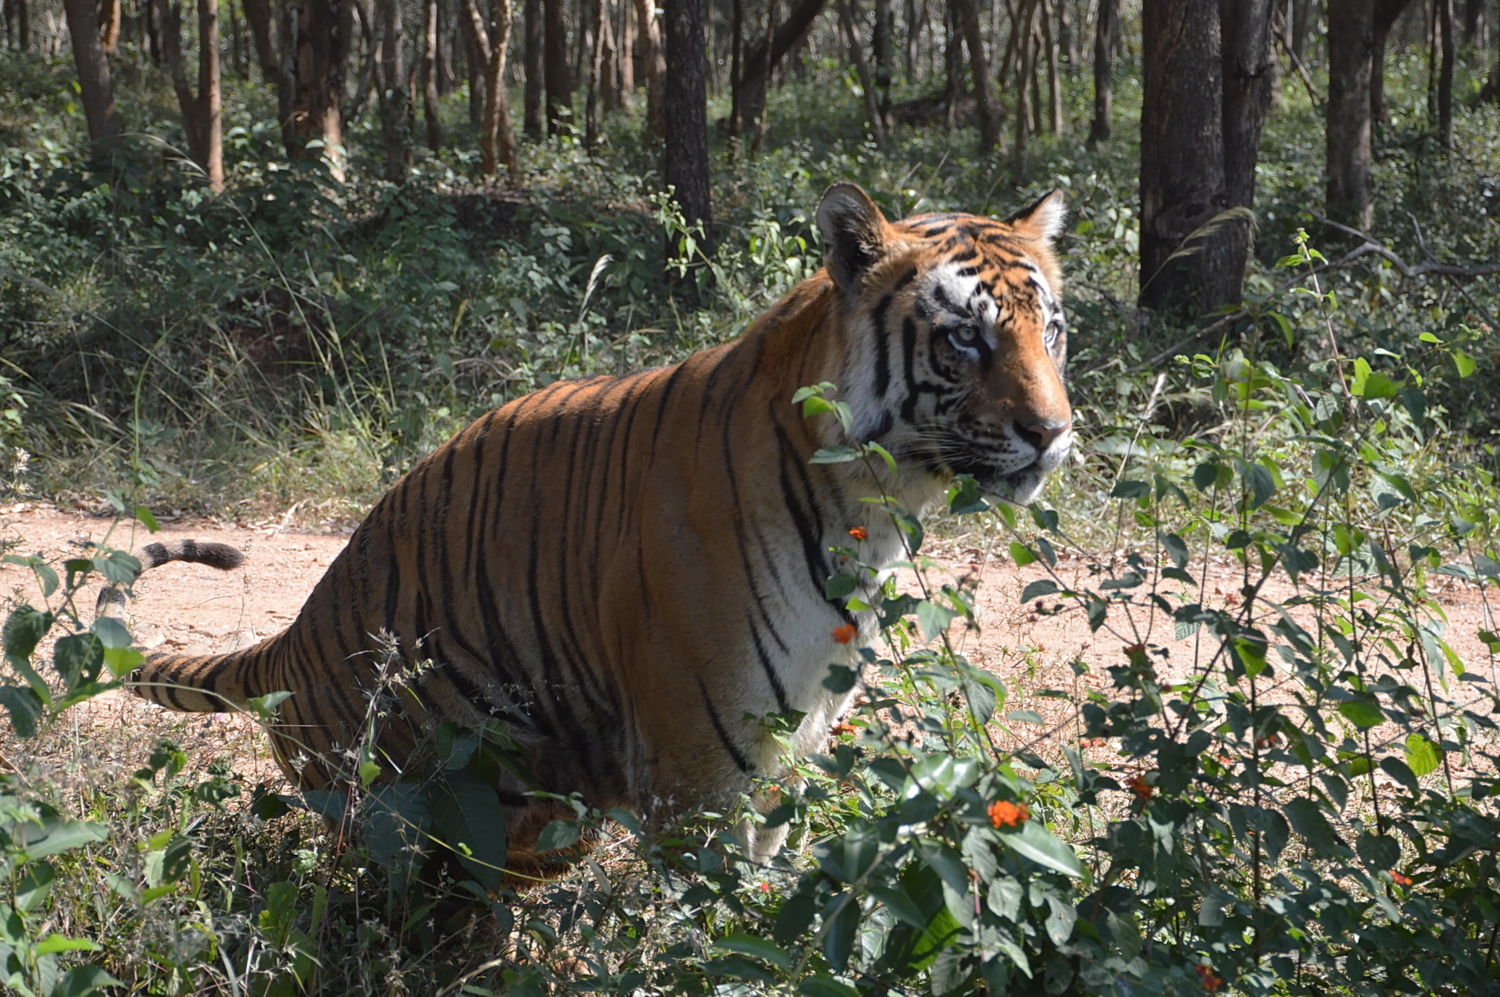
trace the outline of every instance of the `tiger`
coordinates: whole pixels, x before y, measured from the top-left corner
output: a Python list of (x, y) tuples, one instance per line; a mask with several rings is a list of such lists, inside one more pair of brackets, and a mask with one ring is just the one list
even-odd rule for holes
[[(217, 654), (152, 653), (134, 678), (138, 695), (176, 711), (223, 711), (278, 691), (290, 691), (268, 728), (276, 757), (291, 781), (306, 790), (341, 785), (350, 747), (366, 728), (371, 690), (393, 671), (407, 679), (399, 694), (408, 716), (376, 732), (383, 759), (399, 769), (434, 723), (503, 721), (529, 761), (525, 773), (503, 772), (494, 788), (505, 810), (508, 869), (536, 868), (538, 833), (560, 810), (529, 791), (579, 795), (592, 808), (627, 807), (649, 821), (725, 809), (748, 797), (767, 811), (766, 782), (787, 774), (789, 759), (819, 747), (853, 698), (824, 684), (831, 666), (859, 667), (858, 649), (876, 637), (876, 614), (824, 596), (852, 540), (863, 563), (882, 566), (905, 554), (905, 535), (877, 494), (918, 515), (936, 505), (959, 473), (1012, 503), (1029, 503), (1072, 450), (1073, 418), (1064, 378), (1067, 337), (1060, 268), (1053, 249), (1065, 212), (1058, 190), (1004, 220), (962, 213), (922, 214), (890, 222), (861, 186), (841, 181), (827, 189), (815, 212), (825, 263), (731, 342), (697, 352), (672, 367), (557, 382), (487, 413), (420, 461), (374, 505), (286, 631), (243, 649)], [(805, 418), (792, 401), (799, 388), (828, 381), (849, 410), (849, 431), (828, 417)], [(780, 849), (787, 831), (747, 819), (738, 826), (745, 854), (764, 863)], [(852, 442), (882, 445), (897, 461), (810, 462), (816, 451)], [(763, 717), (801, 714), (787, 745)]]

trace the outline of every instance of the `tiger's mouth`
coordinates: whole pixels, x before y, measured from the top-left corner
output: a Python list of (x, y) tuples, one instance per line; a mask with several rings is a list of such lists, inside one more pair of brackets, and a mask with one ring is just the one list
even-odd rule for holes
[(946, 462), (942, 469), (951, 475), (967, 474), (973, 477), (983, 491), (1012, 503), (1024, 505), (1031, 502), (1040, 492), (1049, 474), (1059, 461), (1048, 459), (1047, 453), (1041, 453), (1031, 462), (1019, 468), (1003, 468), (998, 463), (977, 455), (961, 460)]

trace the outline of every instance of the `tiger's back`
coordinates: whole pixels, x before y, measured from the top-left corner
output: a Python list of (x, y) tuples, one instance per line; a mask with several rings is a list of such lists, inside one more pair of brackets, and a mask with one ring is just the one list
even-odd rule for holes
[[(820, 741), (847, 701), (822, 686), (829, 665), (855, 660), (846, 625), (869, 636), (874, 621), (824, 597), (824, 582), (841, 567), (830, 547), (851, 545), (849, 529), (862, 526), (861, 559), (879, 565), (901, 553), (901, 536), (887, 513), (862, 498), (883, 492), (916, 512), (935, 501), (957, 469), (1024, 490), (1066, 452), (1067, 401), (1046, 331), (1060, 313), (1047, 231), (964, 216), (887, 224), (859, 189), (840, 184), (827, 194), (818, 219), (830, 246), (829, 268), (803, 283), (735, 343), (696, 354), (677, 366), (621, 377), (559, 383), (488, 414), (423, 460), (374, 507), (286, 632), (240, 652), (199, 658), (154, 654), (140, 674), (142, 694), (177, 709), (218, 709), (279, 690), (290, 690), (271, 733), (288, 775), (305, 787), (322, 787), (350, 768), (343, 753), (368, 729), (379, 669), (407, 680), (394, 684), (405, 709), (381, 716), (377, 736), (389, 760), (401, 766), (436, 720), (504, 720), (529, 753), (536, 786), (558, 793), (581, 792), (591, 805), (675, 810), (726, 802), (760, 776), (777, 775), (780, 749), (756, 718), (795, 710), (806, 715), (793, 740), (802, 751)], [(863, 464), (808, 464), (816, 449), (844, 442), (832, 419), (804, 420), (790, 401), (798, 386), (837, 382), (852, 405), (859, 439), (879, 440), (905, 461), (895, 476)], [(548, 814), (523, 797), (530, 780), (506, 774), (499, 785), (519, 851)], [(1002, 298), (1037, 313), (1004, 332)], [(1028, 264), (1024, 281), (1011, 274), (1015, 254)]]

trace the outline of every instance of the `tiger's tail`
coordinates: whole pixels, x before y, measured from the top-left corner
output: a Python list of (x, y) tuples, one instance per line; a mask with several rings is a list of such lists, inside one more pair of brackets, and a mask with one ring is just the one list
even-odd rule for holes
[[(181, 655), (165, 653), (150, 654), (146, 662), (131, 678), (133, 691), (143, 698), (175, 710), (189, 712), (218, 712), (241, 707), (255, 694), (246, 689), (243, 677), (256, 670), (247, 666), (261, 647), (255, 646), (221, 655)], [(96, 611), (99, 616), (108, 615), (123, 605), (127, 588), (145, 572), (173, 561), (196, 563), (227, 571), (241, 566), (245, 559), (241, 551), (227, 544), (186, 539), (146, 544), (136, 555), (142, 567), (128, 583), (112, 583), (100, 592)]]
[(170, 709), (183, 712), (223, 712), (246, 708), (250, 699), (274, 690), (258, 688), (257, 677), (263, 673), (269, 651), (278, 638), (273, 637), (249, 647), (221, 654), (193, 655), (166, 653), (152, 653), (132, 677), (132, 689), (140, 697)]

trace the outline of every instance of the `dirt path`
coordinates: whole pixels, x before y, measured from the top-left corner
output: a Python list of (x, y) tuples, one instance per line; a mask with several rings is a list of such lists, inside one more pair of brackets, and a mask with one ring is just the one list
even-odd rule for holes
[[(127, 621), (140, 646), (199, 653), (229, 650), (279, 632), (293, 620), (305, 598), (347, 541), (347, 525), (320, 532), (291, 528), (275, 521), (236, 523), (202, 519), (164, 522), (156, 538), (129, 520), (116, 526), (110, 520), (39, 504), (0, 505), (0, 541), (11, 554), (41, 554), (57, 560), (78, 554), (77, 541), (106, 542), (121, 549), (134, 549), (157, 538), (189, 538), (219, 541), (239, 548), (247, 555), (244, 567), (227, 575), (201, 565), (174, 563), (155, 568), (136, 584), (137, 598), (127, 609)], [(954, 634), (958, 648), (974, 662), (1004, 677), (1012, 692), (1007, 707), (1039, 711), (1047, 726), (1013, 725), (1010, 744), (1025, 744), (1070, 722), (1074, 696), (1111, 685), (1105, 668), (1124, 661), (1123, 646), (1140, 641), (1151, 646), (1161, 674), (1180, 679), (1193, 669), (1195, 640), (1176, 641), (1171, 618), (1158, 612), (1147, 631), (1148, 613), (1137, 614), (1137, 631), (1121, 625), (1122, 633), (1091, 632), (1081, 611), (1048, 616), (1018, 602), (1024, 584), (1043, 575), (1035, 565), (1021, 571), (958, 538), (934, 541), (930, 554), (979, 580), (978, 608), (983, 631)], [(234, 754), (242, 771), (264, 778), (276, 774), (251, 723), (242, 717), (173, 715), (118, 692), (93, 704), (81, 724), (104, 731), (116, 724), (141, 725), (164, 736)], [(1438, 581), (1438, 605), (1448, 617), (1446, 638), (1470, 669), (1489, 677), (1493, 663), (1476, 633), (1486, 625), (1484, 603), (1477, 588), (1450, 578)], [(40, 593), (29, 570), (0, 563), (0, 595), (38, 603)], [(1210, 567), (1208, 590), (1218, 606), (1235, 606), (1241, 581), (1232, 565), (1226, 563)], [(1064, 581), (1088, 584), (1088, 564), (1069, 560), (1060, 567)], [(1294, 594), (1284, 575), (1268, 585), (1268, 595), (1282, 600)], [(1070, 700), (1031, 695), (1044, 688), (1070, 691)], [(1075, 660), (1089, 664), (1088, 674), (1075, 675)]]

